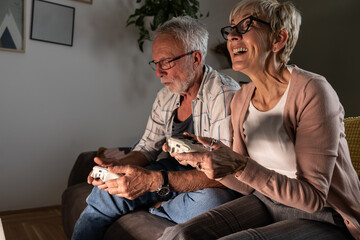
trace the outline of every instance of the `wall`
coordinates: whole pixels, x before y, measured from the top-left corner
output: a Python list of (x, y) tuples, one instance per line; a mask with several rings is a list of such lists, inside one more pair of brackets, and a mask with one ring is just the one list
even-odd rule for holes
[(27, 0), (27, 37), (26, 53), (0, 52), (0, 110), (1, 114), (0, 125), (0, 187), (2, 191), (0, 203), (0, 211), (37, 207), (60, 204), (61, 194), (65, 188), (67, 179), (74, 161), (80, 152), (94, 150), (101, 146), (112, 147), (133, 145), (142, 134), (154, 99), (161, 84), (147, 63), (151, 58), (151, 42), (146, 42), (144, 54), (137, 49), (137, 30), (133, 26), (125, 27), (127, 17), (134, 11), (135, 1), (106, 0), (102, 1), (94, 0), (92, 5), (66, 0), (51, 0), (54, 2), (76, 7), (74, 45), (70, 47), (36, 41), (29, 39), (32, 0)]
[(359, 92), (360, 88), (360, 70), (359, 66), (360, 46), (360, 30), (359, 26), (360, 20), (359, 9), (360, 11), (360, 1), (354, 0), (345, 0), (341, 1), (333, 0), (322, 0), (318, 1), (306, 0), (296, 0), (295, 3), (302, 13), (303, 19), (299, 40), (297, 45), (292, 55), (291, 62), (295, 63), (300, 67), (320, 74), (326, 77), (336, 91), (345, 109), (345, 117), (360, 116), (360, 96)]
[(0, 110), (1, 114), (0, 125), (0, 186), (1, 190), (0, 211), (60, 204), (61, 194), (65, 187), (70, 170), (78, 154), (83, 151), (94, 150), (101, 146), (129, 146), (134, 144), (143, 131), (156, 92), (161, 86), (147, 63), (151, 59), (150, 48), (143, 54), (138, 50), (136, 39), (137, 35), (136, 28), (125, 28), (127, 15), (134, 10), (134, 1), (121, 1), (117, 0), (95, 1), (93, 5), (72, 1), (52, 1), (76, 7), (74, 45), (71, 47), (29, 40), (30, 22), (32, 1), (27, 0), (27, 32), (26, 53), (0, 52)]
[[(151, 42), (146, 42), (144, 54), (137, 49), (137, 30), (133, 27), (125, 27), (127, 16), (134, 11), (135, 1), (115, 0), (94, 0), (93, 6), (68, 0), (53, 0), (51, 1), (76, 7), (74, 46), (70, 47), (29, 40), (29, 33), (32, 1), (27, 0), (27, 34), (26, 53), (0, 52), (0, 186), (1, 190), (0, 211), (38, 207), (59, 204), (71, 168), (78, 154), (83, 151), (95, 150), (100, 146), (128, 146), (133, 144), (143, 133), (148, 114), (157, 91), (162, 85), (147, 64), (151, 57)], [(359, 103), (359, 84), (356, 80), (359, 75), (358, 61), (359, 51), (358, 43), (360, 39), (359, 28), (355, 24), (360, 22), (356, 11), (359, 7), (359, 2), (355, 0), (320, 0), (315, 2), (308, 0), (295, 0), (296, 5), (302, 10), (304, 19), (298, 45), (291, 60), (301, 67), (325, 75), (338, 92), (348, 116), (360, 115), (359, 108), (353, 103)], [(210, 10), (210, 17), (202, 20), (208, 26), (210, 33), (210, 48), (207, 62), (218, 69), (224, 66), (225, 58), (214, 54), (211, 49), (222, 40), (219, 30), (222, 26), (228, 25), (228, 13), (237, 0), (225, 0), (219, 1), (200, 0), (201, 11), (205, 13)]]

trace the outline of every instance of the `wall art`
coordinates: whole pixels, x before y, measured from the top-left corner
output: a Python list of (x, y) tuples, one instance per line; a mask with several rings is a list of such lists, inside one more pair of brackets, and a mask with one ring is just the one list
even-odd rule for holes
[(81, 2), (89, 4), (92, 4), (93, 2), (93, 0), (73, 0), (76, 1)]
[(73, 46), (74, 24), (75, 12), (75, 8), (73, 7), (63, 5), (42, 0), (33, 0), (32, 15), (31, 28), (31, 32), (30, 39), (35, 40), (70, 46)]
[(26, 26), (25, 22), (26, 18), (26, 0), (0, 0), (0, 50), (10, 51), (17, 52), (25, 52), (25, 34)]

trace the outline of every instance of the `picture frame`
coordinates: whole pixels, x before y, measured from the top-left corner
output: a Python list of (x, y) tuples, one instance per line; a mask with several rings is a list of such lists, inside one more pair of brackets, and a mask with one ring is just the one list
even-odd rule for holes
[(73, 0), (76, 1), (88, 4), (92, 4), (93, 2), (93, 0)]
[(5, 51), (20, 52), (24, 53), (26, 48), (26, 0), (0, 0), (0, 50)]
[(31, 26), (31, 30), (30, 39), (45, 42), (69, 46), (73, 46), (74, 27), (75, 13), (75, 8), (73, 7), (51, 2), (44, 0), (33, 0), (32, 11)]

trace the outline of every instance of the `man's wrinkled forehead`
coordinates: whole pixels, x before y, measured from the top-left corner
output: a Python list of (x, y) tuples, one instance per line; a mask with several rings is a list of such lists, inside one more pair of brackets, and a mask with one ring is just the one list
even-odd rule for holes
[(153, 42), (153, 56), (156, 52), (156, 55), (160, 54), (161, 55), (167, 55), (170, 57), (176, 55), (176, 52), (183, 52), (183, 44), (178, 40), (176, 40), (174, 36), (170, 34), (161, 34), (157, 36), (156, 37)]

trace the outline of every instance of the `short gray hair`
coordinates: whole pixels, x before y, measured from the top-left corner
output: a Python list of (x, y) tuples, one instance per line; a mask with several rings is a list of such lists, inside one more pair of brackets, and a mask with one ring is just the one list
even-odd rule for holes
[(291, 2), (286, 2), (280, 3), (276, 0), (242, 0), (236, 5), (235, 5), (230, 14), (230, 23), (232, 22), (238, 13), (244, 10), (249, 10), (254, 17), (263, 18), (262, 20), (269, 22), (271, 27), (272, 32), (271, 37), (275, 36), (274, 34), (279, 30), (285, 29), (288, 34), (288, 38), (287, 42), (284, 47), (279, 53), (280, 60), (285, 64), (290, 60), (290, 56), (295, 46), (299, 36), (301, 21), (301, 15), (300, 13)]
[(207, 53), (209, 34), (207, 30), (204, 25), (200, 23), (195, 19), (188, 16), (182, 16), (180, 17), (175, 17), (169, 20), (155, 30), (154, 38), (161, 34), (171, 34), (174, 38), (182, 43), (184, 47), (187, 52), (195, 50), (199, 50), (202, 54), (202, 62), (203, 64)]

